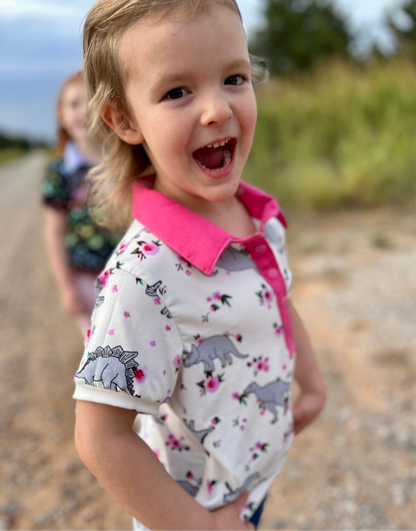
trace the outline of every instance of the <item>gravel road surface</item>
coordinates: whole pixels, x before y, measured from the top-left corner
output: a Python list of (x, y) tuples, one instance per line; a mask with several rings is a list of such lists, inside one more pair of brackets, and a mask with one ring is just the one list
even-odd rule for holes
[[(325, 530), (369, 529), (374, 530), (416, 529), (416, 226), (413, 212), (386, 210), (290, 218), (289, 249), (295, 280), (293, 299), (309, 330), (328, 385), (328, 403), (320, 419), (297, 438), (284, 469), (273, 485), (262, 523), (262, 529)], [(82, 342), (72, 321), (63, 313), (45, 255), (41, 206), (39, 196), (45, 156), (37, 151), (19, 161), (0, 168), (0, 335), (0, 529), (118, 530), (131, 528), (130, 519), (107, 495), (78, 460), (73, 443), (74, 406), (72, 376), (77, 368), (82, 350)]]

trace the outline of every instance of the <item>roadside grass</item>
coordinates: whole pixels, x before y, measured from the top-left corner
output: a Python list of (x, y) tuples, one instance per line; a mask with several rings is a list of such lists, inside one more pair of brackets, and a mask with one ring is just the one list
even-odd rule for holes
[(0, 152), (0, 165), (6, 164), (20, 158), (28, 152), (27, 150), (18, 148), (10, 148), (8, 149), (1, 149)]
[(258, 123), (253, 148), (246, 167), (244, 179), (273, 193), (284, 206), (321, 210), (333, 210), (340, 207), (370, 207), (382, 205), (409, 205), (416, 200), (416, 68), (410, 61), (395, 59), (365, 68), (340, 62), (331, 63), (321, 67), (312, 74), (300, 76), (293, 80), (273, 80), (257, 89), (258, 107)]

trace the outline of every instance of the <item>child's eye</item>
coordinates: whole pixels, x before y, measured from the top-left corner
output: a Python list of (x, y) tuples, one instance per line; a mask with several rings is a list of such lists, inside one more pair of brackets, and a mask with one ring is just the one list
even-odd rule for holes
[(185, 89), (181, 88), (175, 88), (167, 93), (166, 98), (166, 99), (171, 100), (175, 100), (180, 99), (190, 93)]
[(233, 75), (226, 79), (225, 84), (237, 86), (241, 85), (244, 83), (245, 79), (242, 75)]

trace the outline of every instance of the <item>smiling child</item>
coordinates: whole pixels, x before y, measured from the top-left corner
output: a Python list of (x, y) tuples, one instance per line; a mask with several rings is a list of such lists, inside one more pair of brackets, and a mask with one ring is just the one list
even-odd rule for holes
[[(294, 436), (317, 416), (325, 402), (325, 387), (305, 329), (290, 300), (291, 276), (285, 252), (285, 220), (274, 198), (240, 181), (252, 144), (256, 121), (256, 106), (247, 40), (235, 0), (98, 0), (87, 16), (84, 32), (84, 69), (89, 90), (92, 131), (104, 141), (106, 157), (94, 174), (93, 199), (111, 226), (131, 225), (101, 275), (89, 341), (75, 379), (77, 406), (76, 443), (80, 457), (108, 492), (134, 517), (135, 529), (252, 529), (257, 525), (269, 487), (282, 466)], [(300, 394), (292, 409), (290, 394), (292, 376), (299, 382)]]

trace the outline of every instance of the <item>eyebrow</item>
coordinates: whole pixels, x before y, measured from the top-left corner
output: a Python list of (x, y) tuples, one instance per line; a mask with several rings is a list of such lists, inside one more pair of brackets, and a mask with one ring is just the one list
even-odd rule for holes
[[(181, 83), (192, 74), (192, 70), (189, 70), (181, 72), (175, 72), (162, 77), (157, 80), (152, 87), (152, 92), (158, 91), (163, 87), (171, 85), (175, 85), (177, 83)], [(224, 70), (227, 71), (242, 68), (250, 70), (251, 66), (250, 61), (244, 58), (232, 61), (224, 66)]]

